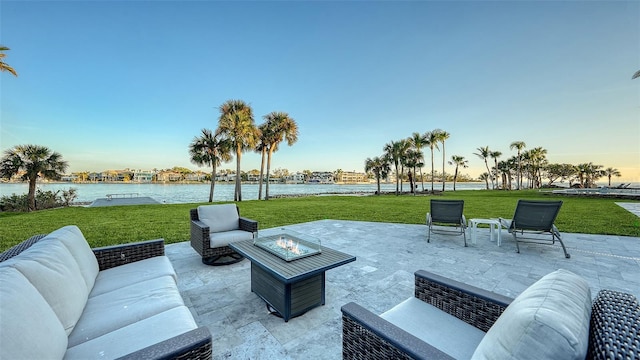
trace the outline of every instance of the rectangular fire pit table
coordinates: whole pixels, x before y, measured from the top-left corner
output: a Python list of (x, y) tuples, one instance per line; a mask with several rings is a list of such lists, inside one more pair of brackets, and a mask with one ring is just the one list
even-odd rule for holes
[(287, 323), (290, 318), (298, 316), (315, 307), (325, 304), (325, 271), (355, 261), (357, 257), (322, 246), (320, 253), (290, 261), (285, 260), (254, 244), (254, 239), (232, 243), (228, 246), (251, 261), (251, 291), (255, 293), (271, 306)]

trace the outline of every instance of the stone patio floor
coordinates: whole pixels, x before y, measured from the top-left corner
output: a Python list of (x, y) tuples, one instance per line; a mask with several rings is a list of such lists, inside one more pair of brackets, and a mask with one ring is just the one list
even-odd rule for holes
[[(356, 261), (326, 272), (326, 305), (318, 307), (285, 323), (282, 319), (268, 313), (264, 302), (250, 290), (250, 262), (246, 260), (232, 265), (215, 267), (203, 265), (198, 254), (185, 242), (167, 245), (166, 252), (177, 272), (179, 288), (186, 304), (191, 310), (198, 324), (209, 328), (213, 337), (213, 359), (341, 359), (341, 306), (353, 300), (379, 315), (413, 294), (414, 271), (423, 269), (513, 298), (542, 276), (559, 268), (570, 270), (584, 277), (590, 283), (593, 298), (599, 289), (607, 288), (628, 292), (640, 297), (640, 238), (616, 236), (563, 233), (563, 239), (572, 257), (566, 260), (559, 245), (521, 245), (521, 254), (515, 252), (516, 246), (509, 233), (503, 230), (501, 247), (490, 240), (488, 228), (478, 228), (477, 244), (472, 244), (467, 233), (468, 247), (464, 248), (462, 236), (433, 234), (430, 243), (426, 243), (426, 225), (416, 225), (330, 220), (322, 220), (289, 226), (285, 228), (319, 238), (322, 245), (357, 256)], [(266, 229), (259, 232), (266, 235), (280, 229)]]

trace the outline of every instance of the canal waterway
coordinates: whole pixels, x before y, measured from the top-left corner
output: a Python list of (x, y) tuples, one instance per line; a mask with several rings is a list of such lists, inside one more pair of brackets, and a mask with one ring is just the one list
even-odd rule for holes
[[(76, 188), (78, 196), (75, 201), (81, 203), (89, 203), (99, 198), (104, 198), (111, 194), (121, 197), (137, 196), (142, 197), (150, 197), (161, 203), (186, 203), (207, 202), (209, 194), (210, 184), (172, 184), (128, 183), (38, 183), (37, 188), (43, 191), (55, 191)], [(269, 192), (271, 197), (286, 196), (305, 196), (334, 194), (355, 195), (360, 194), (367, 195), (374, 194), (377, 189), (376, 184), (269, 184)], [(233, 201), (234, 183), (216, 183), (214, 193), (214, 201)], [(0, 183), (0, 196), (7, 196), (13, 194), (23, 194), (28, 192), (28, 183)], [(247, 184), (242, 184), (242, 200), (258, 200), (258, 184)], [(477, 190), (486, 188), (484, 183), (456, 183), (456, 190)], [(395, 192), (395, 184), (381, 184), (381, 192)], [(442, 183), (434, 183), (434, 190), (442, 190)], [(453, 183), (445, 183), (445, 190), (453, 190)], [(424, 183), (425, 190), (431, 189), (431, 183)], [(405, 183), (403, 187), (404, 192), (409, 190), (409, 184)], [(421, 183), (417, 188), (422, 189)], [(263, 183), (263, 196), (265, 191)]]

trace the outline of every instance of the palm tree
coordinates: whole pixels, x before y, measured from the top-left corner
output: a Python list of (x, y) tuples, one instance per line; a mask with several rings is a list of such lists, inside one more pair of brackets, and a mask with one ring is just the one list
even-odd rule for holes
[(386, 144), (383, 149), (387, 158), (393, 163), (395, 168), (396, 184), (396, 195), (400, 194), (399, 193), (399, 178), (400, 180), (399, 169), (402, 149), (402, 145), (401, 141), (392, 141)]
[(482, 159), (483, 159), (486, 167), (488, 176), (491, 181), (492, 187), (493, 189), (493, 177), (489, 174), (491, 174), (491, 172), (488, 166), (488, 158), (490, 157), (491, 151), (490, 151), (488, 146), (484, 146), (486, 147), (480, 147), (476, 149), (479, 152), (473, 154), (477, 156)]
[(222, 104), (219, 109), (221, 114), (219, 118), (219, 122), (217, 134), (225, 136), (229, 139), (236, 154), (236, 173), (235, 182), (234, 201), (242, 201), (241, 188), (241, 168), (240, 168), (242, 153), (248, 149), (254, 148), (259, 137), (258, 130), (255, 125), (253, 117), (253, 112), (250, 106), (241, 100), (229, 100)]
[(36, 188), (36, 181), (39, 176), (46, 179), (58, 179), (66, 170), (68, 166), (67, 162), (63, 160), (60, 154), (52, 151), (47, 147), (36, 145), (18, 145), (11, 149), (6, 150), (3, 157), (0, 161), (0, 177), (5, 178), (10, 178), (23, 170), (22, 180), (29, 180), (29, 188), (27, 198), (29, 211), (36, 210), (35, 196)]
[(232, 160), (231, 149), (231, 144), (229, 140), (217, 134), (212, 133), (212, 131), (208, 129), (201, 129), (202, 135), (198, 137), (195, 137), (189, 146), (190, 161), (199, 166), (211, 166), (212, 170), (211, 175), (211, 182), (208, 202), (213, 202), (213, 198), (217, 168), (222, 162), (228, 162)]
[(279, 144), (286, 139), (289, 146), (293, 145), (297, 141), (298, 135), (298, 129), (296, 121), (284, 112), (273, 112), (264, 116), (267, 126), (266, 126), (268, 134), (266, 138), (269, 142), (267, 152), (267, 162), (265, 200), (269, 200), (269, 182), (271, 161), (273, 152), (277, 151)]
[(3, 61), (3, 60), (6, 56), (6, 54), (2, 52), (10, 50), (9, 48), (4, 46), (0, 45), (0, 71), (7, 71), (17, 77), (17, 73), (13, 68)]
[(460, 167), (467, 168), (468, 166), (468, 161), (462, 156), (457, 155), (453, 155), (448, 163), (451, 165), (455, 165), (455, 169), (453, 181), (453, 189), (455, 192), (456, 188), (456, 184), (458, 173), (459, 166)]
[(445, 150), (445, 141), (450, 137), (449, 133), (443, 130), (437, 130), (437, 137), (438, 141), (442, 144), (442, 189), (443, 193), (445, 190), (446, 172), (445, 174), (445, 157), (446, 159)]
[(547, 163), (546, 154), (547, 154), (547, 150), (541, 147), (537, 147), (532, 149), (527, 152), (527, 158), (529, 162), (530, 170), (530, 175), (532, 178), (532, 188), (539, 188), (541, 184), (541, 172), (543, 165)]
[(604, 174), (608, 177), (608, 185), (610, 188), (611, 184), (611, 177), (614, 176), (619, 177), (621, 176), (621, 172), (617, 169), (609, 167), (604, 170)]
[[(427, 145), (427, 140), (424, 135), (422, 135), (415, 131), (409, 139), (410, 142), (414, 149), (419, 152), (422, 156), (423, 160), (424, 159), (424, 155), (422, 152), (422, 148)], [(424, 186), (422, 170), (423, 165), (419, 167), (420, 172), (421, 184), (422, 191), (424, 192)]]
[[(499, 151), (493, 151), (491, 152), (490, 153), (490, 157), (494, 159), (495, 166), (494, 167), (494, 176), (496, 180), (495, 183), (494, 188), (495, 190), (498, 186), (498, 174), (499, 176), (498, 169), (498, 163), (497, 159), (503, 154)], [(503, 186), (504, 188), (504, 183)]]
[(399, 140), (399, 142), (400, 147), (399, 152), (401, 169), (400, 174), (401, 174), (400, 183), (400, 192), (403, 192), (403, 186), (404, 168), (407, 163), (407, 161), (408, 153), (411, 148), (411, 144), (409, 140), (407, 139), (403, 139)]
[(439, 150), (438, 145), (438, 130), (434, 130), (423, 134), (427, 141), (427, 145), (429, 146), (431, 154), (431, 193), (435, 192), (434, 191), (434, 148)]
[[(403, 159), (403, 164), (409, 168), (408, 176), (411, 188), (410, 192), (415, 194), (415, 190), (418, 185), (414, 186), (415, 176), (415, 167), (423, 166), (422, 157), (422, 153), (414, 149), (407, 150)], [(411, 170), (413, 169), (413, 175)]]
[(526, 146), (525, 142), (521, 141), (515, 141), (510, 144), (510, 149), (513, 150), (514, 148), (517, 149), (517, 168), (518, 166), (517, 173), (517, 189), (520, 190), (521, 188), (522, 177), (521, 166), (521, 152)]
[(381, 195), (380, 182), (381, 178), (386, 178), (391, 170), (389, 160), (385, 155), (381, 157), (367, 158), (365, 162), (365, 172), (372, 172), (376, 178), (377, 186), (377, 190), (376, 195)]
[(258, 126), (259, 136), (258, 142), (255, 151), (261, 153), (261, 164), (259, 174), (259, 185), (258, 200), (262, 200), (262, 188), (264, 177), (264, 170), (268, 145), (271, 140), (267, 138), (271, 135), (268, 130), (267, 123), (264, 123)]
[(490, 178), (490, 174), (487, 172), (480, 174), (479, 178), (480, 180), (484, 180), (486, 185), (486, 189), (488, 190), (489, 188), (489, 184), (488, 179)]

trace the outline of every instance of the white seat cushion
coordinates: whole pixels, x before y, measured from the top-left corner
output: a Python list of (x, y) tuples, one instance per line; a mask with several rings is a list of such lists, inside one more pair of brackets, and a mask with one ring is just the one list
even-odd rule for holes
[(220, 205), (204, 205), (197, 208), (199, 220), (208, 226), (209, 226), (211, 233), (217, 232), (221, 232), (239, 229), (239, 217), (236, 205), (234, 204), (222, 204)]
[(89, 294), (85, 280), (75, 259), (65, 245), (57, 241), (39, 241), (26, 250), (14, 257), (2, 263), (4, 266), (13, 267), (22, 273), (38, 291), (51, 307), (59, 319), (67, 334), (71, 333), (83, 310)]
[(82, 233), (78, 227), (74, 225), (70, 225), (61, 228), (52, 232), (38, 242), (51, 241), (58, 241), (65, 245), (76, 261), (87, 286), (88, 291), (90, 292), (94, 285), (94, 283), (99, 271), (99, 266), (96, 257)]
[(64, 356), (67, 345), (67, 335), (62, 325), (54, 312), (49, 305), (27, 278), (14, 268), (8, 267), (0, 267), (0, 359), (60, 359)]
[(546, 275), (523, 292), (512, 302), (489, 330), (473, 355), (473, 359), (584, 359), (587, 353), (588, 343), (588, 333), (591, 310), (591, 293), (587, 282), (576, 274), (561, 269)]
[(221, 232), (215, 233), (210, 233), (210, 247), (215, 248), (219, 247), (226, 246), (231, 243), (244, 240), (249, 240), (253, 239), (253, 233), (247, 231), (241, 230), (232, 230), (230, 231)]
[(149, 317), (113, 331), (91, 340), (69, 348), (63, 359), (114, 359), (147, 347), (197, 328), (196, 324), (188, 308), (184, 306), (180, 306)]
[(160, 313), (173, 308), (179, 307), (184, 305), (183, 299), (178, 291), (174, 278), (170, 276), (164, 276), (123, 287), (98, 295), (89, 298), (83, 313), (74, 330), (70, 335), (68, 347), (72, 347)]
[(449, 355), (457, 359), (469, 359), (485, 334), (483, 331), (419, 299), (411, 297), (380, 316), (384, 319)]
[(177, 282), (177, 277), (174, 269), (168, 257), (164, 256), (157, 256), (146, 259), (100, 271), (97, 277), (93, 288), (89, 295), (91, 297), (98, 295), (123, 287), (148, 280), (160, 277), (169, 276), (173, 277)]

